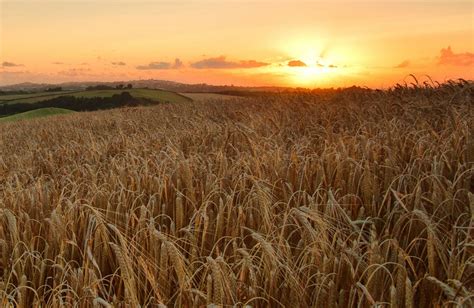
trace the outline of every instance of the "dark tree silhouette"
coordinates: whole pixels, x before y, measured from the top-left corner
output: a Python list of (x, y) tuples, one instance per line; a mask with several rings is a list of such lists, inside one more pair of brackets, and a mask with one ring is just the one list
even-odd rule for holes
[(62, 87), (51, 87), (49, 88), (48, 88), (44, 91), (47, 92), (58, 92), (62, 91)]

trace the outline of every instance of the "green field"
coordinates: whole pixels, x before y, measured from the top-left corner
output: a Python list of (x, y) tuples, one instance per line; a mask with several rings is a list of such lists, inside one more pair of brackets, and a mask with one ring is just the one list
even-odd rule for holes
[(123, 92), (129, 92), (134, 98), (142, 98), (160, 102), (182, 102), (191, 101), (192, 99), (177, 93), (163, 90), (149, 89), (112, 89), (110, 90), (94, 90), (53, 92), (41, 92), (29, 94), (10, 95), (0, 96), (0, 104), (21, 103), (36, 103), (45, 100), (51, 99), (62, 96), (67, 96), (71, 95), (77, 97), (84, 97), (88, 98), (97, 97), (110, 97), (116, 94), (119, 94)]
[(44, 97), (48, 98), (49, 97), (54, 97), (62, 95), (67, 95), (71, 93), (77, 92), (79, 91), (59, 91), (57, 92), (42, 92), (23, 94), (22, 94), (0, 95), (0, 102), (15, 100)]
[(75, 113), (75, 111), (65, 109), (57, 108), (39, 108), (41, 109), (36, 109), (34, 110), (21, 113), (6, 117), (0, 118), (0, 123), (4, 122), (8, 122), (36, 118), (49, 116), (56, 115)]

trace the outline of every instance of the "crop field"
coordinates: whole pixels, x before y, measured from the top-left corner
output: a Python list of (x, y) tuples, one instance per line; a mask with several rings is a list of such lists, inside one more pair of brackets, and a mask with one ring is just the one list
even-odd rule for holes
[(73, 94), (76, 97), (110, 97), (115, 94), (119, 94), (122, 92), (129, 92), (133, 97), (138, 98), (143, 98), (148, 99), (153, 101), (166, 102), (186, 102), (191, 101), (191, 99), (180, 94), (174, 92), (162, 90), (148, 89), (121, 89), (119, 90), (101, 90), (85, 91)]
[(0, 307), (136, 307), (140, 306), (171, 307), (236, 306), (261, 307), (407, 307), (474, 306), (474, 136), (473, 84), (451, 82), (440, 86), (398, 86), (386, 91), (351, 89), (314, 93), (284, 94), (232, 100), (189, 102), (64, 115), (58, 121), (42, 120), (0, 123)]
[(79, 92), (77, 91), (59, 91), (55, 92), (41, 92), (22, 94), (16, 94), (0, 95), (0, 103), (11, 101), (29, 99), (37, 98), (44, 97), (48, 98), (51, 97), (55, 97), (63, 95), (67, 95), (69, 94)]
[(183, 95), (197, 101), (217, 100), (227, 100), (231, 99), (234, 100), (240, 97), (237, 96), (214, 93), (182, 93), (182, 95)]
[(69, 96), (90, 98), (97, 97), (111, 97), (116, 94), (119, 94), (123, 92), (129, 92), (134, 98), (143, 98), (160, 102), (183, 102), (190, 101), (191, 99), (177, 93), (163, 90), (149, 89), (113, 89), (111, 90), (94, 90), (74, 91), (52, 92), (41, 92), (30, 94), (8, 95), (0, 96), (0, 104), (17, 103), (35, 103), (50, 99), (56, 98), (62, 96)]

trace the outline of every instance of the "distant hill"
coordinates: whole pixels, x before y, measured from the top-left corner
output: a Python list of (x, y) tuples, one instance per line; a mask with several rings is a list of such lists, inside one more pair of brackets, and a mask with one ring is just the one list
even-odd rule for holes
[(13, 91), (22, 94), (11, 94), (12, 91), (2, 93), (4, 94), (0, 96), (0, 117), (7, 117), (28, 112), (41, 109), (50, 108), (59, 108), (77, 111), (89, 111), (144, 105), (152, 105), (162, 103), (182, 103), (194, 101), (193, 99), (175, 92), (155, 89), (138, 89), (140, 88), (118, 89), (112, 88), (103, 90), (74, 90), (49, 92), (41, 91), (34, 92), (18, 91)]
[(57, 84), (48, 84), (42, 83), (38, 84), (29, 82), (4, 86), (0, 86), (0, 91), (17, 91), (21, 90), (26, 91), (38, 91), (53, 87), (61, 87), (65, 90), (82, 90), (90, 86), (103, 85), (114, 87), (123, 84), (123, 85), (132, 84), (134, 88), (141, 88), (160, 89), (177, 92), (186, 93), (184, 92), (206, 93), (213, 92), (211, 93), (228, 92), (251, 91), (275, 92), (293, 89), (288, 87), (249, 87), (229, 85), (210, 85), (205, 83), (197, 84), (189, 84), (163, 80), (150, 79), (146, 80), (137, 80), (113, 82), (96, 82), (92, 81), (88, 82), (69, 82)]
[(86, 97), (86, 98), (101, 97), (110, 97), (116, 94), (119, 94), (126, 91), (136, 98), (142, 98), (157, 102), (183, 102), (193, 100), (175, 92), (152, 89), (134, 88), (132, 89), (117, 89), (95, 90), (68, 90), (57, 92), (47, 92), (41, 91), (35, 92), (31, 89), (32, 93), (26, 94), (0, 95), (0, 105), (4, 104), (19, 103), (35, 103), (63, 96)]
[[(60, 87), (65, 91), (82, 91), (89, 87), (93, 87), (101, 85), (110, 87), (125, 86), (130, 84), (135, 88), (156, 89), (170, 91), (180, 93), (212, 93), (237, 96), (255, 96), (264, 93), (291, 92), (310, 92), (314, 94), (324, 94), (341, 90), (347, 90), (354, 91), (354, 89), (361, 91), (375, 91), (378, 89), (371, 89), (366, 87), (354, 86), (342, 88), (317, 88), (315, 89), (303, 88), (267, 86), (253, 87), (226, 85), (210, 85), (205, 83), (195, 84), (189, 84), (165, 80), (147, 79), (149, 80), (135, 80), (111, 82), (99, 82), (95, 81), (79, 82), (69, 82), (57, 84), (35, 83), (28, 82), (17, 84), (4, 86), (0, 86), (0, 91), (19, 91), (32, 92), (45, 91), (56, 87)], [(459, 79), (464, 84), (472, 85), (474, 81)], [(392, 88), (407, 86), (406, 82), (403, 86), (398, 84)], [(416, 86), (423, 86), (422, 83)]]

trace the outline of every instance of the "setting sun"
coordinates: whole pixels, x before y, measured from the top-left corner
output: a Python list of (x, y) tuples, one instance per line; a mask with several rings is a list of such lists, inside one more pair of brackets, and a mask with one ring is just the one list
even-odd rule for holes
[(323, 82), (329, 82), (332, 77), (332, 75), (337, 69), (341, 70), (337, 66), (333, 64), (329, 64), (326, 60), (320, 57), (308, 56), (302, 56), (299, 58), (303, 59), (300, 66), (290, 67), (287, 70), (287, 72), (293, 80), (294, 84), (300, 84), (306, 86)]

